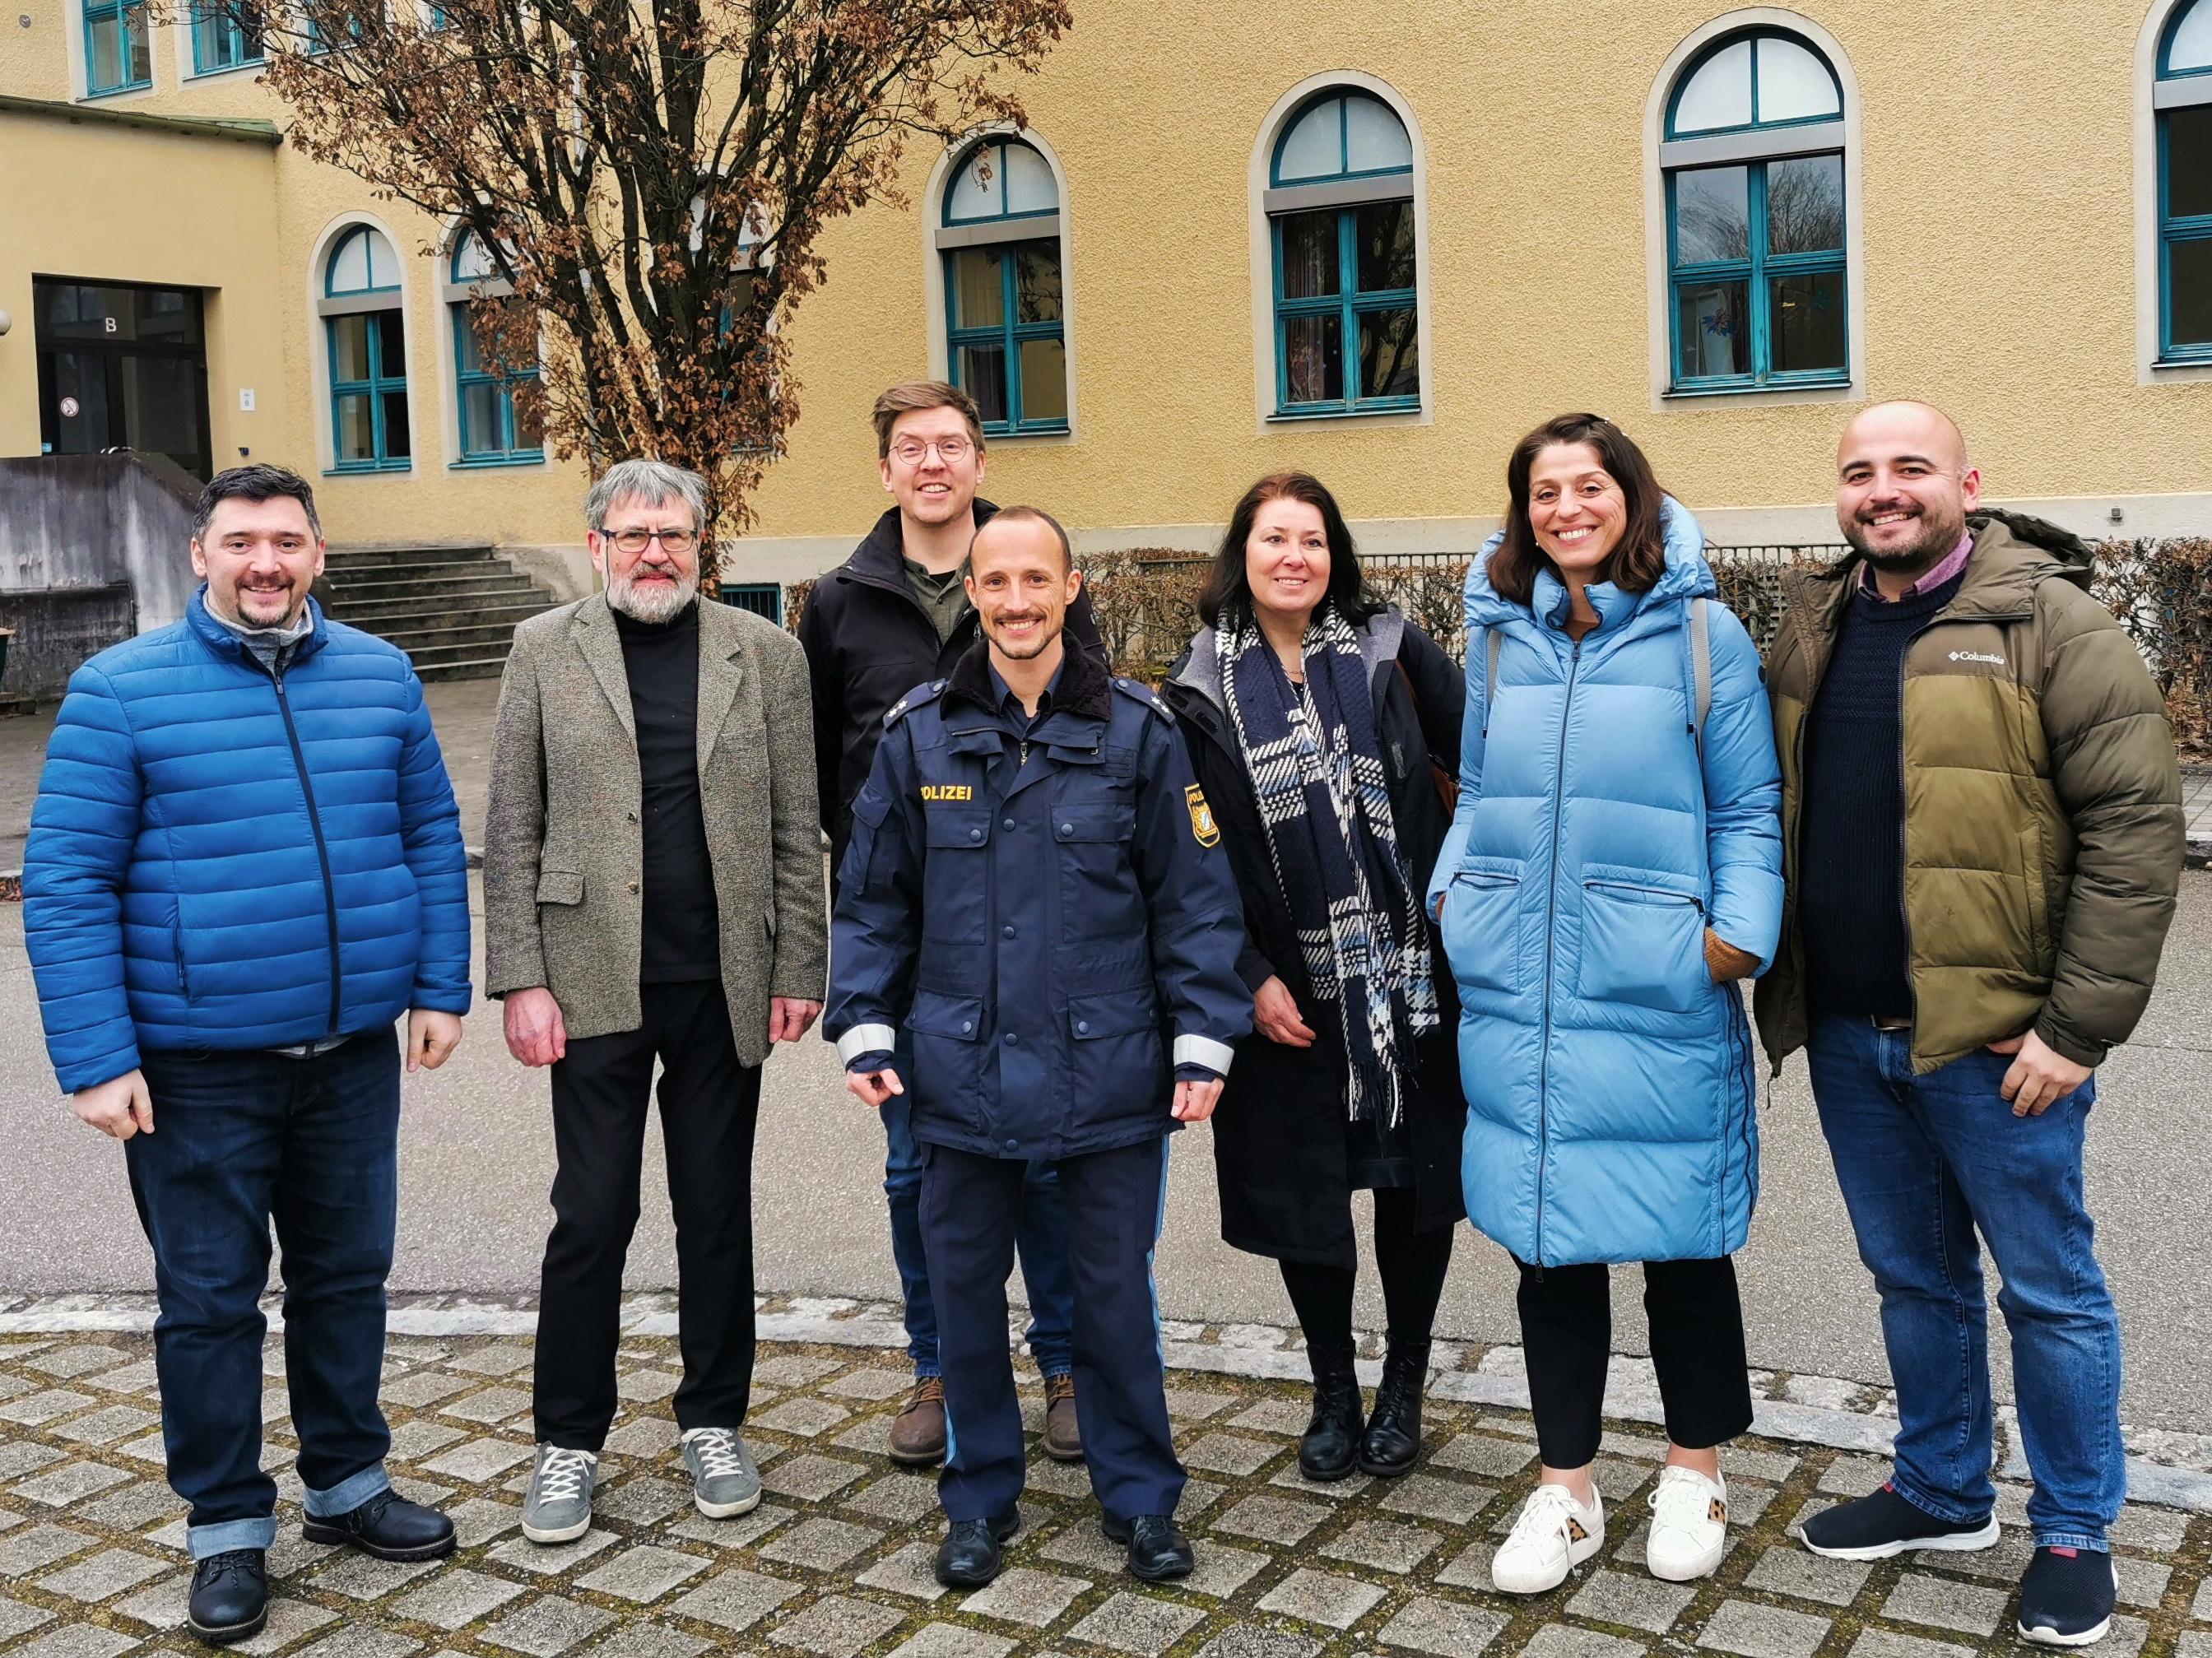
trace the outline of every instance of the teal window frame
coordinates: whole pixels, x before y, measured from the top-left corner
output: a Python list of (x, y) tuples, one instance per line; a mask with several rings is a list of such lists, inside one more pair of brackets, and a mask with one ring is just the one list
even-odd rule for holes
[[(1072, 390), (1066, 386), (1067, 360), (1066, 344), (1066, 273), (1060, 236), (1024, 236), (1023, 224), (1057, 220), (1065, 204), (1057, 201), (1052, 209), (1012, 212), (1007, 208), (1007, 167), (1001, 164), (997, 182), (1000, 207), (997, 214), (953, 218), (954, 188), (980, 150), (994, 146), (1027, 149), (1051, 171), (1035, 147), (1003, 134), (987, 137), (962, 152), (949, 172), (940, 221), (946, 228), (999, 227), (1006, 229), (1005, 240), (982, 244), (1000, 252), (1000, 323), (990, 327), (958, 326), (957, 262), (958, 254), (974, 248), (946, 248), (940, 252), (943, 277), (948, 382), (974, 393), (960, 379), (963, 348), (997, 346), (1004, 355), (1007, 418), (981, 422), (986, 436), (1006, 437), (1066, 435), (1072, 428), (1066, 415), (1033, 420), (1025, 417), (1020, 347), (1024, 341), (1053, 340), (1061, 344), (1064, 406), (1072, 406)], [(1060, 276), (1060, 315), (1053, 320), (1024, 324), (1018, 322), (1018, 251), (1030, 242), (1048, 249)]]
[[(1852, 379), (1849, 201), (1846, 191), (1839, 245), (1832, 250), (1777, 256), (1768, 252), (1767, 168), (1777, 162), (1834, 156), (1847, 168), (1842, 134), (1846, 97), (1840, 79), (1825, 52), (1802, 34), (1784, 28), (1756, 27), (1731, 33), (1709, 44), (1680, 70), (1669, 94), (1662, 136), (1665, 143), (1759, 134), (1801, 135), (1808, 130), (1833, 125), (1839, 135), (1833, 148), (1802, 149), (1791, 141), (1786, 155), (1686, 163), (1664, 171), (1670, 393), (1688, 394), (1849, 386)], [(1698, 74), (1718, 54), (1744, 41), (1781, 39), (1813, 55), (1830, 76), (1838, 97), (1836, 114), (1769, 121), (1758, 119), (1758, 52), (1752, 53), (1752, 121), (1680, 134), (1674, 127), (1680, 100)], [(1843, 315), (1842, 364), (1835, 368), (1776, 372), (1772, 364), (1771, 279), (1793, 276), (1838, 277)], [(1738, 166), (1747, 169), (1748, 258), (1685, 264), (1678, 263), (1677, 182), (1681, 174)], [(1720, 282), (1746, 284), (1745, 319), (1751, 335), (1748, 373), (1728, 375), (1686, 374), (1681, 317), (1683, 289)]]
[[(462, 468), (542, 464), (545, 459), (543, 443), (520, 446), (517, 442), (513, 386), (521, 381), (537, 382), (540, 374), (537, 367), (502, 376), (487, 368), (465, 369), (463, 364), (476, 342), (467, 301), (450, 304), (453, 330), (457, 429), (460, 457), (452, 465)], [(497, 442), (476, 447), (474, 440), (483, 435), (471, 432), (468, 392), (471, 388), (488, 385), (495, 388)]]
[[(1420, 322), (1418, 281), (1413, 287), (1364, 291), (1358, 288), (1358, 216), (1361, 209), (1399, 197), (1382, 195), (1336, 210), (1338, 293), (1295, 300), (1285, 295), (1284, 229), (1286, 221), (1305, 212), (1281, 212), (1269, 215), (1272, 275), (1272, 304), (1276, 369), (1274, 419), (1290, 419), (1418, 412), (1423, 405), (1420, 393), (1368, 398), (1351, 393), (1338, 398), (1291, 401), (1290, 320), (1301, 316), (1338, 316), (1343, 384), (1349, 389), (1355, 382), (1361, 315), (1377, 312), (1412, 310), (1418, 337)], [(1403, 120), (1387, 101), (1362, 88), (1340, 84), (1322, 88), (1304, 100), (1282, 121), (1270, 161), (1270, 187), (1283, 188), (1282, 152), (1302, 120), (1316, 106), (1334, 100), (1364, 99), (1379, 106), (1403, 129)], [(1349, 167), (1349, 114), (1340, 112), (1339, 171), (1287, 181), (1293, 186), (1370, 180), (1382, 184), (1402, 178), (1407, 182), (1403, 198), (1412, 209), (1413, 167), (1354, 170)]]
[[(149, 23), (143, 0), (86, 0), (82, 11), (87, 97), (104, 97), (149, 88), (152, 84), (152, 52)], [(112, 20), (118, 31), (118, 62), (124, 67), (125, 78), (103, 86), (94, 79), (98, 61), (94, 33), (96, 24)]]
[[(404, 305), (397, 304), (325, 317), (325, 337), (330, 387), (333, 463), (328, 471), (337, 475), (402, 471), (412, 470), (415, 428), (411, 393), (404, 356), (394, 375), (384, 361), (382, 329), (373, 322), (366, 329), (365, 365), (369, 374), (365, 380), (343, 380), (339, 378), (338, 329), (352, 314), (377, 317), (392, 313), (402, 313), (401, 331), (404, 336)], [(337, 457), (337, 435), (342, 429), (341, 400), (350, 396), (365, 396), (370, 411), (373, 454), (370, 459), (353, 460)], [(332, 243), (325, 258), (326, 298), (401, 294), (398, 283), (375, 284), (371, 264), (372, 286), (357, 289), (337, 289), (334, 278), (339, 260), (355, 239), (380, 234), (371, 226), (357, 223)], [(390, 454), (386, 398), (396, 391), (407, 400), (410, 454), (397, 456)]]
[[(194, 76), (218, 74), (265, 62), (265, 23), (259, 8), (240, 0), (198, 0), (191, 9), (191, 38)], [(252, 23), (249, 31), (246, 20), (250, 14)]]
[[(2193, 103), (2156, 110), (2156, 192), (2159, 295), (2158, 365), (2200, 366), (2212, 363), (2212, 339), (2179, 343), (2173, 338), (2172, 262), (2175, 248), (2181, 244), (2212, 240), (2212, 213), (2178, 216), (2171, 212), (2171, 128), (2173, 118), (2185, 110), (2202, 112), (2206, 105)], [(2173, 44), (2185, 21), (2200, 8), (2212, 6), (2212, 0), (2190, 0), (2175, 9), (2164, 25), (2156, 58), (2154, 85), (2197, 83), (2212, 94), (2212, 66), (2176, 70), (2170, 60)]]

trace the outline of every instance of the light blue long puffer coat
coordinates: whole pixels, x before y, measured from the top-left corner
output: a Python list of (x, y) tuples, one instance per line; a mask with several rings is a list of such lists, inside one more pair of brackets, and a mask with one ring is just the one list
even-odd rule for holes
[[(1525, 1261), (1548, 1265), (1720, 1257), (1743, 1245), (1757, 1189), (1754, 1056), (1739, 990), (1711, 983), (1703, 957), (1704, 928), (1769, 964), (1783, 913), (1778, 769), (1757, 649), (1740, 623), (1716, 601), (1707, 606), (1712, 697), (1701, 755), (1692, 731), (1694, 699), (1688, 600), (1717, 591), (1695, 520), (1670, 500), (1665, 515), (1667, 573), (1650, 592), (1633, 595), (1607, 583), (1588, 590), (1601, 623), (1577, 646), (1564, 630), (1570, 595), (1550, 573), (1538, 574), (1531, 607), (1503, 599), (1489, 584), (1486, 545), (1467, 580), (1468, 691), (1458, 812), (1437, 865), (1430, 899), (1446, 894), (1442, 933), (1463, 1005), (1460, 1046), (1468, 1103), (1462, 1183), (1472, 1223)], [(1486, 706), (1487, 628), (1502, 631), (1494, 713)]]

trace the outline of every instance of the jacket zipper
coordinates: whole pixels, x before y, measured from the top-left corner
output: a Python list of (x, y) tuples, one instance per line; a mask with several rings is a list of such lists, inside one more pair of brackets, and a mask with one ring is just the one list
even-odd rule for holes
[(282, 673), (272, 665), (270, 671), (284, 726), (309, 815), (324, 888), (329, 947), (331, 991), (327, 1038), (337, 1036), (341, 1010), (341, 985), (339, 929), (331, 866), (308, 769), (286, 696)]
[(1559, 835), (1563, 807), (1565, 751), (1572, 699), (1577, 683), (1582, 641), (1574, 641), (1569, 678), (1564, 697), (1556, 750), (1546, 938), (1543, 1005), (1540, 1047), (1539, 1092), (1539, 1154), (1534, 1233), (1539, 1277), (1544, 1266), (1542, 1231), (1546, 1196), (1546, 1168), (1548, 1157), (1548, 1078), (1553, 993), (1553, 971), (1559, 865)]

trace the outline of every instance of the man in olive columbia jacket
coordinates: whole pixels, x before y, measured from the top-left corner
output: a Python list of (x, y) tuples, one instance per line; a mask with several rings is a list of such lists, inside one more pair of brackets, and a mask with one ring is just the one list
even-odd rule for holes
[(1814, 1516), (1801, 1533), (1816, 1553), (1856, 1559), (1994, 1546), (1991, 1411), (1978, 1230), (2002, 1273), (2023, 1445), (2037, 1485), (2027, 1511), (2036, 1544), (2018, 1616), (2021, 1635), (2050, 1644), (2087, 1645), (2108, 1629), (2115, 1591), (2105, 1534), (2126, 1492), (2118, 1419), (2119, 1335), (2082, 1201), (2082, 1151), (2096, 1065), (2130, 1033), (2149, 998), (2184, 854), (2179, 775), (2160, 694), (2128, 636), (2089, 592), (2089, 550), (2073, 536), (2032, 519), (1977, 510), (1979, 483), (1955, 424), (1923, 404), (1890, 404), (1865, 410), (1846, 429), (1839, 452), (1839, 526), (1857, 553), (1828, 572), (1784, 578), (1788, 609), (1767, 665), (1783, 770), (1787, 904), (1781, 953), (1756, 993), (1760, 1033), (1775, 1063), (1801, 1046), (1863, 1259), (1876, 1279), (1899, 1412), (1893, 1479), (1878, 1491)]

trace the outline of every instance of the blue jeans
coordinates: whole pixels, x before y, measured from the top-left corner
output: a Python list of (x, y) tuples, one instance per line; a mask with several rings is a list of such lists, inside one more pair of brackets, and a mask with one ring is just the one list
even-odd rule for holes
[(2118, 1411), (2121, 1366), (2118, 1317), (2093, 1249), (2094, 1227), (2083, 1205), (2083, 1145), (2094, 1078), (2034, 1117), (2015, 1118), (1998, 1090), (2012, 1059), (1980, 1049), (1923, 1077), (1911, 1074), (1909, 1029), (1879, 1031), (1865, 1018), (1815, 1017), (1808, 1052), (1814, 1097), (1860, 1249), (1881, 1294), (1884, 1337), (1899, 1402), (1893, 1487), (1919, 1509), (1954, 1524), (1980, 1521), (1992, 1510), (1992, 1417), (1984, 1299), (1977, 1231), (2003, 1279), (1998, 1298), (2008, 1330), (2022, 1444), (2036, 1484), (2027, 1509), (2036, 1545), (2101, 1551), (2126, 1493)]
[[(890, 1209), (894, 1259), (902, 1283), (910, 1355), (918, 1378), (941, 1376), (937, 1316), (930, 1286), (920, 1216), (920, 1200), (927, 1151), (912, 1134), (913, 1062), (910, 1039), (902, 1028), (894, 1064), (907, 1093), (893, 1096), (880, 1108), (888, 1143), (884, 1187)], [(1042, 1375), (1070, 1374), (1073, 1365), (1073, 1301), (1068, 1225), (1057, 1169), (1049, 1162), (1030, 1161), (1026, 1168), (1016, 1242), (1032, 1316), (1025, 1336)]]
[(393, 1030), (371, 1031), (311, 1060), (257, 1052), (143, 1054), (156, 1131), (125, 1142), (133, 1199), (155, 1256), (159, 1311), (154, 1335), (169, 1481), (191, 1506), (186, 1544), (194, 1560), (234, 1549), (266, 1549), (275, 1539), (275, 1483), (262, 1469), (262, 1354), (267, 1324), (258, 1303), (269, 1282), (271, 1218), (283, 1253), (287, 1377), (306, 1511), (319, 1517), (346, 1513), (385, 1490), (390, 1436), (378, 1403), (396, 1212), (399, 1059)]

